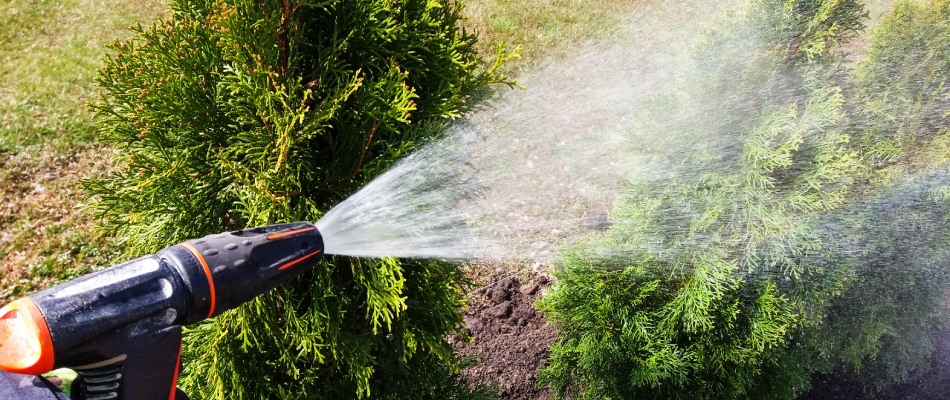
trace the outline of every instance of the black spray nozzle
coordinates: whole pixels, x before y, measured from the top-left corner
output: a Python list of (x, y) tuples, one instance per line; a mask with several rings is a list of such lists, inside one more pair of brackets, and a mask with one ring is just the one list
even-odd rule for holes
[(175, 399), (177, 375), (180, 363), (181, 327), (220, 314), (276, 287), (299, 274), (318, 260), (323, 253), (323, 240), (315, 226), (307, 222), (296, 222), (211, 235), (172, 246), (159, 252), (64, 283), (18, 300), (0, 310), (0, 356), (0, 369), (16, 373), (39, 374), (55, 368), (67, 367), (76, 370), (80, 377), (74, 385), (73, 399), (108, 398), (132, 400)]
[(220, 314), (278, 286), (296, 275), (323, 254), (323, 239), (314, 225), (307, 222), (297, 222), (222, 233), (188, 241), (161, 251), (157, 255), (179, 271), (192, 296), (191, 313), (185, 317), (185, 324), (191, 323)]

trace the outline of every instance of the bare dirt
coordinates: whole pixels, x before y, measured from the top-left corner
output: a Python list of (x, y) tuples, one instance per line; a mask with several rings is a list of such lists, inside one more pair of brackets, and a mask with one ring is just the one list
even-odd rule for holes
[(468, 309), (464, 313), (466, 327), (472, 335), (473, 342), (462, 347), (460, 351), (463, 355), (474, 357), (478, 363), (462, 373), (469, 382), (497, 384), (502, 399), (521, 400), (531, 400), (548, 399), (547, 390), (538, 388), (535, 377), (549, 357), (549, 347), (556, 337), (555, 329), (546, 323), (544, 316), (534, 308), (534, 303), (552, 282), (546, 275), (540, 274), (523, 284), (513, 277), (504, 278), (485, 287), (474, 295)]

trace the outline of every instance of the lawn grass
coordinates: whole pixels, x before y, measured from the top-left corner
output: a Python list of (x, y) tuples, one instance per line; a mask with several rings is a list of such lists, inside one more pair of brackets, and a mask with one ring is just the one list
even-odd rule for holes
[(138, 0), (36, 0), (28, 2), (13, 0), (0, 0), (0, 99), (0, 151), (19, 152), (36, 145), (53, 146), (58, 150), (64, 150), (88, 143), (93, 139), (94, 131), (91, 115), (84, 105), (96, 95), (94, 79), (107, 43), (118, 37), (125, 37), (131, 24), (150, 21), (162, 13), (162, 5), (158, 1)]
[(95, 143), (95, 126), (87, 105), (97, 94), (95, 76), (107, 43), (118, 37), (126, 37), (132, 24), (147, 23), (164, 13), (161, 2), (151, 0), (36, 0), (32, 1), (0, 0), (0, 256), (4, 261), (0, 274), (0, 301), (22, 295), (57, 281), (87, 272), (95, 266), (112, 262), (113, 240), (95, 229), (96, 219), (82, 208), (81, 181), (109, 168), (110, 149), (102, 148)]
[(611, 34), (609, 28), (634, 11), (640, 5), (651, 0), (532, 0), (522, 1), (500, 0), (467, 0), (464, 12), (468, 19), (467, 27), (479, 34), (479, 51), (487, 57), (493, 56), (498, 43), (503, 43), (509, 48), (521, 47), (519, 52), (523, 61), (507, 65), (510, 72), (516, 75), (543, 60), (569, 50), (572, 43)]

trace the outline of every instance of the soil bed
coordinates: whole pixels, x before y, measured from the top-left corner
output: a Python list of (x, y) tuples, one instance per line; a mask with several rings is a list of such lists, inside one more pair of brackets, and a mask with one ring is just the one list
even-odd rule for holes
[(537, 388), (535, 377), (549, 357), (549, 347), (556, 337), (556, 330), (546, 323), (544, 316), (534, 308), (534, 303), (550, 284), (550, 279), (540, 274), (524, 285), (512, 277), (495, 282), (474, 296), (464, 314), (466, 327), (472, 335), (473, 343), (463, 346), (459, 351), (464, 355), (474, 357), (478, 363), (462, 373), (469, 382), (496, 383), (503, 399), (520, 400), (548, 399), (548, 390)]

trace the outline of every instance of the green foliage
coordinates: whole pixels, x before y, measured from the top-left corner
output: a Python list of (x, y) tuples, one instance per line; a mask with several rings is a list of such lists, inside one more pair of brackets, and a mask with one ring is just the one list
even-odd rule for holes
[(947, 200), (950, 123), (950, 42), (950, 1), (900, 2), (872, 34), (868, 55), (855, 70), (853, 107), (860, 123), (850, 134), (859, 145), (871, 174), (865, 188), (872, 196), (847, 211), (826, 218), (827, 231), (837, 233), (841, 249), (833, 264), (824, 266), (854, 271), (848, 291), (829, 303), (824, 324), (810, 333), (819, 369), (861, 379), (876, 387), (907, 380), (928, 368), (928, 359), (933, 349), (931, 334), (948, 323), (945, 301), (950, 280), (945, 266), (950, 256), (946, 251), (950, 213)]
[[(855, 1), (753, 1), (721, 30), (711, 32), (695, 53), (693, 67), (683, 79), (689, 89), (659, 96), (635, 123), (637, 131), (661, 131), (682, 149), (673, 179), (656, 182), (632, 182), (611, 216), (612, 228), (564, 252), (555, 272), (559, 282), (539, 305), (560, 332), (541, 378), (560, 398), (792, 399), (809, 386), (812, 374), (830, 373), (865, 382), (869, 390), (910, 379), (926, 369), (933, 349), (931, 334), (949, 322), (945, 303), (950, 276), (948, 185), (950, 94), (946, 80), (950, 73), (950, 2), (900, 3), (872, 35), (867, 58), (859, 64), (850, 80), (841, 68), (838, 45), (863, 27), (863, 8)], [(704, 110), (687, 116), (663, 117), (684, 108)]]
[(934, 349), (932, 334), (947, 325), (946, 297), (950, 279), (950, 271), (945, 266), (950, 257), (946, 244), (950, 237), (950, 203), (936, 195), (936, 190), (949, 184), (946, 173), (924, 176), (894, 187), (842, 212), (827, 216), (820, 224), (828, 242), (837, 243), (833, 256), (815, 262), (816, 268), (848, 271), (850, 275), (847, 290), (827, 302), (823, 323), (807, 331), (807, 342), (815, 356), (811, 362), (816, 371), (833, 373), (867, 383), (867, 389), (872, 390), (890, 383), (903, 382), (928, 369), (931, 354)]
[[(150, 252), (184, 239), (235, 228), (296, 220), (316, 220), (329, 208), (425, 140), (437, 135), (443, 123), (460, 115), (487, 84), (501, 80), (494, 68), (484, 71), (474, 49), (475, 37), (460, 29), (460, 5), (446, 1), (318, 1), (180, 0), (172, 2), (172, 17), (147, 28), (139, 27), (130, 40), (112, 45), (116, 53), (107, 59), (98, 81), (106, 92), (96, 107), (104, 139), (120, 148), (119, 170), (88, 186), (101, 199), (97, 207), (110, 227), (124, 239), (129, 255)], [(336, 258), (317, 266), (312, 273), (285, 288), (188, 331), (182, 384), (199, 398), (438, 398), (474, 395), (457, 382), (458, 361), (444, 338), (460, 326), (461, 276), (455, 266), (438, 263)]]
[(868, 14), (862, 2), (857, 0), (754, 0), (754, 18), (757, 19), (755, 26), (757, 30), (766, 32), (774, 38), (774, 43), (780, 50), (784, 50), (789, 59), (811, 61), (833, 57), (835, 46), (854, 37), (865, 28)]
[(882, 20), (880, 27), (872, 33), (868, 56), (855, 71), (858, 93), (857, 106), (863, 120), (869, 125), (856, 134), (878, 168), (889, 167), (891, 172), (902, 172), (909, 161), (918, 168), (939, 167), (950, 157), (946, 144), (950, 123), (950, 39), (950, 1), (935, 1), (929, 4), (904, 1), (897, 4), (893, 13)]
[[(913, 85), (945, 89), (909, 71), (905, 87), (876, 90), (840, 81), (838, 43), (854, 36), (866, 14), (860, 3), (840, 1), (762, 1), (754, 1), (722, 30), (712, 32), (695, 54), (695, 66), (683, 80), (693, 87), (655, 102), (636, 130), (671, 129), (666, 134), (690, 146), (674, 179), (653, 183), (632, 182), (611, 217), (614, 225), (606, 232), (566, 251), (555, 273), (559, 281), (540, 307), (557, 327), (560, 335), (541, 379), (561, 397), (598, 398), (743, 399), (792, 399), (809, 385), (813, 372), (846, 371), (878, 384), (906, 379), (924, 364), (931, 349), (927, 335), (944, 317), (937, 314), (948, 280), (932, 266), (947, 257), (937, 244), (945, 240), (946, 213), (932, 194), (941, 175), (924, 179), (926, 191), (914, 180), (893, 193), (866, 185), (881, 173), (868, 159), (863, 137), (851, 129), (852, 93), (926, 93)], [(900, 70), (870, 64), (894, 60), (875, 50), (863, 68), (900, 74)], [(669, 119), (655, 116), (699, 105), (706, 111)], [(929, 119), (947, 114), (916, 109), (905, 110), (907, 117)], [(939, 17), (913, 29), (931, 32), (934, 41), (945, 33), (931, 31)], [(886, 206), (901, 210), (901, 217), (883, 217)], [(947, 72), (922, 64), (923, 69), (943, 79)], [(877, 75), (872, 82), (888, 82), (890, 78)], [(657, 127), (650, 121), (676, 119)], [(933, 57), (941, 67), (947, 58)], [(932, 102), (945, 107), (945, 99)]]
[[(812, 291), (835, 289), (810, 286), (810, 292), (795, 293), (787, 282), (808, 274), (800, 257), (821, 246), (810, 213), (840, 206), (846, 180), (860, 168), (855, 156), (845, 148), (846, 138), (835, 128), (841, 118), (842, 96), (836, 90), (816, 89), (800, 111), (795, 104), (765, 111), (744, 138), (740, 168), (732, 173), (708, 174), (697, 182), (667, 182), (632, 185), (611, 218), (617, 222), (607, 233), (570, 251), (559, 267), (557, 285), (540, 306), (558, 327), (561, 339), (552, 350), (552, 361), (542, 378), (562, 395), (582, 389), (584, 398), (769, 398), (762, 389), (777, 390), (787, 395), (807, 385), (808, 370), (790, 366), (786, 340), (823, 298)], [(763, 376), (763, 370), (777, 369), (771, 376)], [(766, 378), (773, 378), (769, 385), (761, 385)]]

